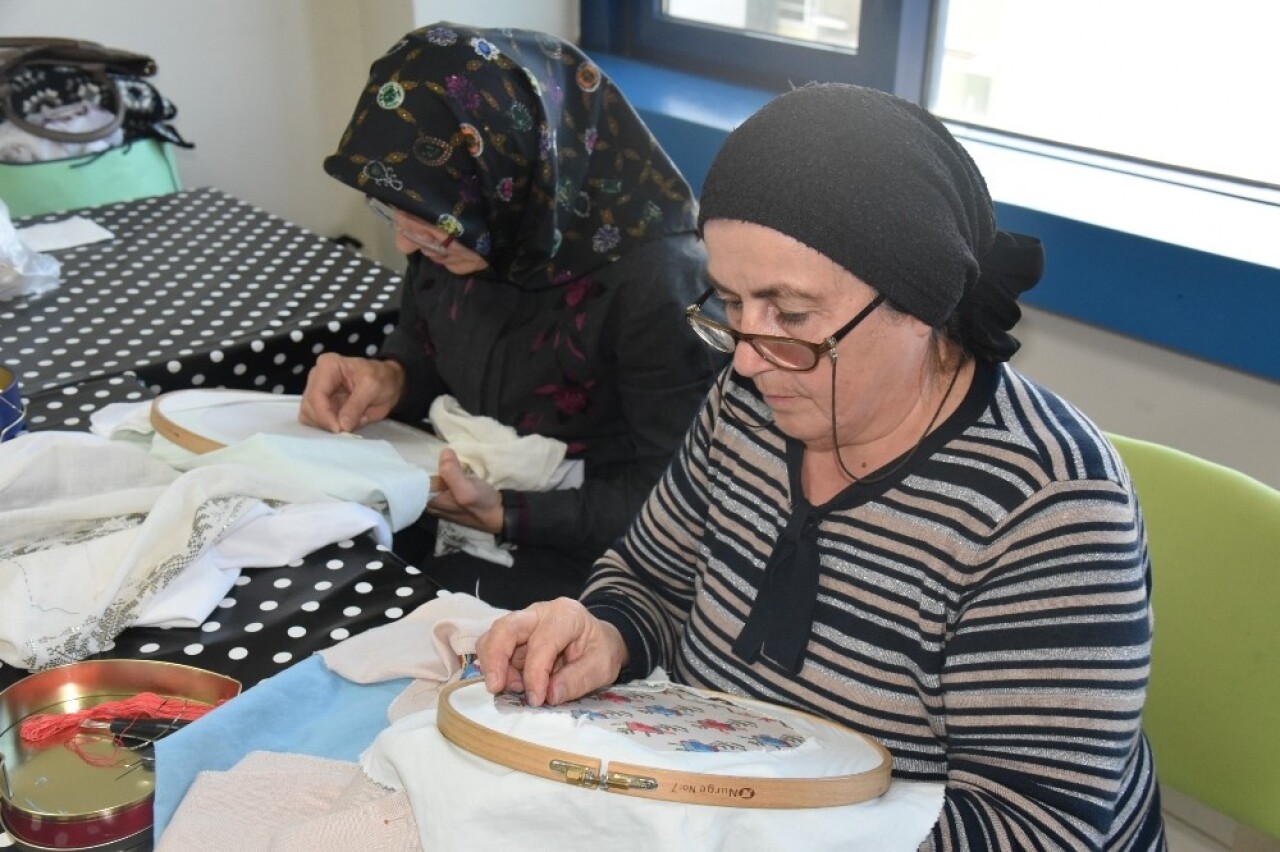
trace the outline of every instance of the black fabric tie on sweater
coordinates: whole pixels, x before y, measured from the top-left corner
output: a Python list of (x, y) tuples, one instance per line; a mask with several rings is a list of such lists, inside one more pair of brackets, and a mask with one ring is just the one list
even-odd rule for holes
[(733, 646), (734, 654), (748, 663), (754, 663), (761, 654), (780, 665), (791, 674), (798, 674), (802, 668), (815, 611), (820, 569), (817, 542), (818, 518), (807, 501), (800, 500), (780, 537), (764, 570), (764, 576), (749, 616)]

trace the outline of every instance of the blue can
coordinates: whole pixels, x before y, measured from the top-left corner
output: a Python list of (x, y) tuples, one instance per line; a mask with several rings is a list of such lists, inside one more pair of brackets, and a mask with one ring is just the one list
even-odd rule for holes
[(0, 442), (21, 434), (26, 428), (25, 416), (26, 410), (16, 373), (0, 365)]

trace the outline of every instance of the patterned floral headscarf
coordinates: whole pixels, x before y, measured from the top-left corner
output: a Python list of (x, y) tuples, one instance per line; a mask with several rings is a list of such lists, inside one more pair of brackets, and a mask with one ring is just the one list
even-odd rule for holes
[(575, 45), (533, 31), (473, 29), (440, 22), (409, 33), (371, 66), (370, 78), (335, 154), (325, 159), (324, 168), (333, 177), (396, 208), (437, 225), (489, 260), (492, 275), (531, 289), (564, 284), (622, 256), (634, 246), (655, 236), (695, 230), (695, 204), (687, 183), (614, 84)]

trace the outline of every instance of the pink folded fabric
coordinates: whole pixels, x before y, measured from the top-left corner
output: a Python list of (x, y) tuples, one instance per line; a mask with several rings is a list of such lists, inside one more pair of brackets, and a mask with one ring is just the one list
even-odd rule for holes
[(348, 639), (320, 653), (329, 669), (344, 678), (359, 683), (371, 683), (406, 677), (415, 680), (390, 706), (388, 715), (391, 722), (411, 713), (435, 707), (440, 689), (462, 669), (462, 655), (474, 653), (476, 643), (494, 621), (508, 611), (493, 607), (468, 594), (442, 592), (438, 597), (423, 604), (402, 619)]
[(420, 850), (419, 833), (406, 795), (374, 784), (355, 764), (295, 754), (253, 752), (227, 772), (203, 771), (193, 784), (156, 847), (157, 852), (223, 852), (230, 849), (246, 852), (346, 852), (352, 849)]

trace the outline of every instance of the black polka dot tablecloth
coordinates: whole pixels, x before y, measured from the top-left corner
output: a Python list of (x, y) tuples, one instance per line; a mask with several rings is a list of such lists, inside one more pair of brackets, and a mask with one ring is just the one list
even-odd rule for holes
[(89, 431), (91, 413), (112, 402), (135, 403), (151, 399), (156, 395), (133, 374), (124, 374), (85, 381), (47, 390), (28, 397), (26, 419), (29, 430)]
[[(439, 587), (418, 569), (393, 552), (375, 544), (371, 537), (365, 536), (328, 546), (286, 566), (245, 570), (232, 590), (200, 628), (130, 628), (117, 637), (114, 648), (93, 658), (155, 659), (196, 666), (234, 677), (247, 688), (311, 654), (359, 632), (397, 619), (434, 597)], [(31, 430), (87, 430), (92, 410), (112, 402), (137, 402), (155, 395), (134, 376), (98, 378), (37, 393), (29, 401), (28, 415)], [(0, 689), (20, 679), (29, 672), (0, 664)]]
[[(115, 234), (114, 240), (55, 253), (62, 264), (62, 285), (37, 297), (0, 303), (0, 361), (20, 376), (31, 430), (88, 430), (91, 412), (109, 403), (144, 401), (163, 391), (206, 385), (300, 393), (307, 369), (322, 350), (364, 355), (375, 350), (395, 320), (399, 277), (337, 245), (215, 190), (202, 189), (79, 211)], [(190, 629), (130, 628), (117, 637), (114, 648), (98, 658), (155, 659), (202, 667), (239, 679), (246, 688), (313, 653), (361, 631), (398, 619), (435, 595), (438, 587), (415, 567), (366, 536), (324, 547), (293, 565), (247, 570), (202, 627)], [(0, 689), (28, 673), (0, 664)], [(25, 219), (19, 225), (65, 218), (62, 214)]]
[[(435, 595), (438, 587), (417, 568), (365, 537), (324, 547), (302, 560), (281, 567), (244, 570), (230, 593), (199, 628), (129, 628), (117, 637), (113, 649), (88, 659), (123, 658), (174, 662), (200, 667), (238, 679), (245, 689), (314, 653), (369, 628), (395, 621)], [(28, 675), (27, 671), (0, 664), (0, 689)]]
[(203, 188), (67, 213), (32, 217), (16, 222), (19, 227), (82, 215), (113, 233), (110, 240), (50, 253), (61, 262), (60, 286), (40, 295), (0, 303), (0, 361), (16, 373), (26, 396), (91, 379), (131, 372), (156, 391), (208, 386), (298, 393), (317, 354), (327, 350), (356, 355), (374, 353), (396, 320), (400, 277), (394, 272), (343, 247), (215, 189)]

